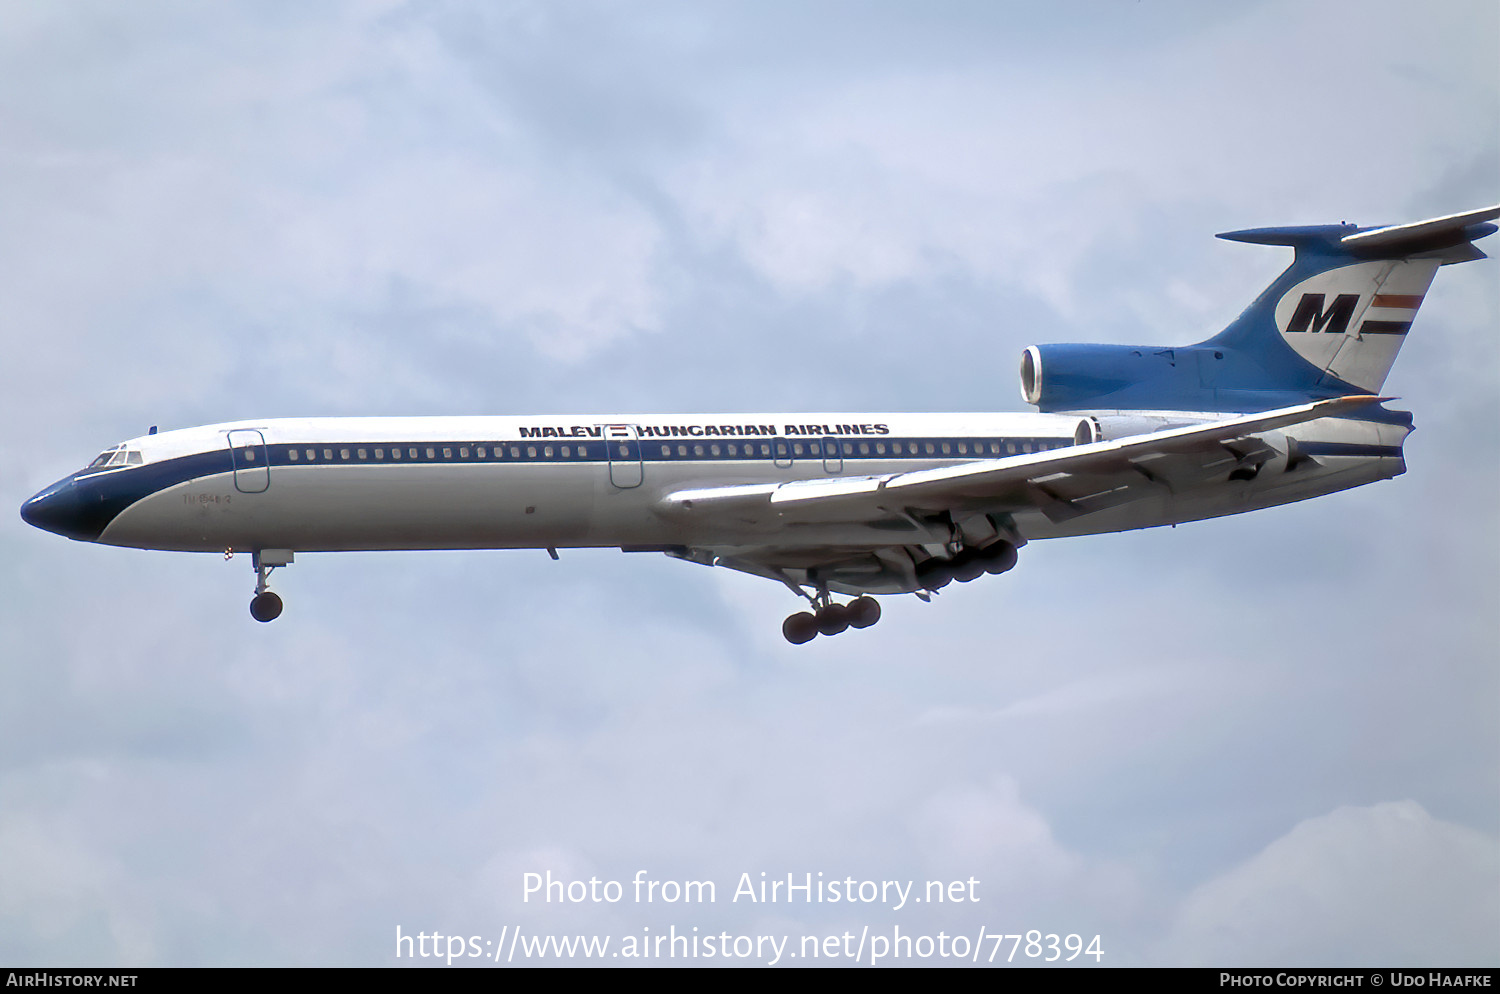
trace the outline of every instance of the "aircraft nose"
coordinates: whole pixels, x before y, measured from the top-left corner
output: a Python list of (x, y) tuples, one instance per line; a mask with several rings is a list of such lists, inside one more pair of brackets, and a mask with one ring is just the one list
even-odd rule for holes
[(84, 501), (75, 483), (70, 479), (52, 485), (30, 498), (21, 508), (21, 517), (26, 523), (44, 530), (82, 541), (92, 541), (98, 537), (98, 531), (90, 527)]

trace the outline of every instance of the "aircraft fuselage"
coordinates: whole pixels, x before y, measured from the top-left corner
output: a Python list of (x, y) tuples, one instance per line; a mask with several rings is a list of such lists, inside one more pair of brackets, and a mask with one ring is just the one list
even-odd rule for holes
[[(44, 490), (22, 510), (28, 521), (80, 540), (145, 549), (210, 552), (280, 549), (314, 551), (608, 547), (635, 549), (767, 542), (774, 525), (725, 517), (687, 521), (662, 510), (662, 496), (690, 487), (725, 486), (897, 473), (1057, 449), (1092, 441), (1112, 417), (1033, 414), (864, 414), (844, 415), (585, 416), (286, 419), (222, 424), (140, 436), (116, 448), (140, 453), (141, 463), (89, 467)], [(1315, 460), (1301, 472), (1235, 480), (1218, 479), (1070, 521), (1055, 521), (1034, 510), (1014, 515), (1021, 538), (1037, 539), (1169, 524), (1300, 500), (1400, 474), (1405, 425), (1327, 417), (1288, 431)], [(891, 522), (804, 524), (774, 538), (781, 545), (886, 546), (893, 538)], [(1187, 417), (1138, 414), (1178, 425)], [(942, 541), (937, 533), (909, 538)]]

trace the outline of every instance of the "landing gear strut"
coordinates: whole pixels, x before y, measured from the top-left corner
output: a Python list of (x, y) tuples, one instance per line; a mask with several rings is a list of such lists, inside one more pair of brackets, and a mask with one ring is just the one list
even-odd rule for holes
[(814, 611), (792, 614), (783, 622), (783, 635), (791, 644), (804, 644), (820, 634), (832, 636), (851, 628), (863, 629), (875, 624), (881, 616), (880, 604), (867, 594), (845, 605), (834, 604), (825, 588), (816, 596), (808, 596)]
[(283, 603), (280, 597), (268, 589), (267, 578), (275, 568), (288, 565), (293, 561), (293, 553), (288, 550), (260, 550), (252, 553), (252, 564), (256, 572), (257, 579), (255, 593), (250, 604), (250, 613), (256, 621), (264, 623), (274, 620), (282, 613)]

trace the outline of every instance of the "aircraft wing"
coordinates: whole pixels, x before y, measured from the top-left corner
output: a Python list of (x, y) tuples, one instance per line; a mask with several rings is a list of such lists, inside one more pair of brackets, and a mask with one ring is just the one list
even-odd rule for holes
[(1057, 522), (1132, 500), (1149, 490), (1175, 490), (1256, 466), (1275, 455), (1274, 449), (1256, 435), (1314, 419), (1336, 416), (1387, 398), (1359, 395), (1325, 400), (1235, 418), (1031, 454), (977, 460), (912, 472), (680, 490), (663, 497), (659, 512), (674, 516), (727, 514), (746, 524), (786, 525), (869, 522), (924, 513), (999, 513), (1035, 509)]

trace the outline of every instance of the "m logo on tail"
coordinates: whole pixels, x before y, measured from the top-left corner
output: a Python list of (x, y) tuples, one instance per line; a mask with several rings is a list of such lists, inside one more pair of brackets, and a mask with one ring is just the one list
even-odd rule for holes
[(1360, 294), (1354, 293), (1339, 294), (1330, 308), (1324, 312), (1325, 293), (1304, 293), (1285, 331), (1291, 333), (1318, 333), (1345, 334), (1360, 298)]
[(1311, 365), (1324, 372), (1324, 382), (1337, 381), (1373, 392), (1381, 387), (1439, 264), (1439, 259), (1390, 259), (1357, 263), (1326, 270), (1296, 284), (1282, 296), (1275, 310), (1276, 325), (1287, 345)]

